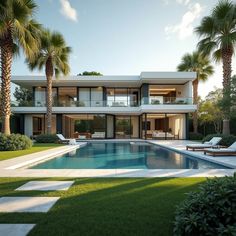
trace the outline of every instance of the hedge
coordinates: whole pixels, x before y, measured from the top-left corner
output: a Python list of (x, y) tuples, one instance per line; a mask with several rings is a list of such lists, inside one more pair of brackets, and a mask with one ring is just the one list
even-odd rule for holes
[(28, 149), (32, 147), (32, 142), (27, 136), (19, 134), (16, 134), (6, 135), (2, 133), (0, 133), (0, 151), (12, 151)]
[(199, 187), (199, 191), (195, 192), (189, 193), (186, 200), (181, 204), (177, 208), (175, 220), (174, 225), (174, 236), (191, 236), (206, 235), (210, 236), (223, 235), (236, 235), (236, 176), (233, 177), (228, 177), (209, 179), (203, 184)]
[(42, 135), (38, 135), (35, 139), (37, 143), (56, 143), (58, 140), (58, 136), (57, 138), (56, 134), (40, 134)]
[(232, 135), (215, 134), (214, 134), (210, 134), (208, 135), (204, 138), (203, 138), (202, 142), (208, 141), (212, 139), (214, 137), (222, 137), (222, 139), (219, 144), (224, 146), (228, 146), (227, 147), (234, 143), (236, 140), (236, 136)]

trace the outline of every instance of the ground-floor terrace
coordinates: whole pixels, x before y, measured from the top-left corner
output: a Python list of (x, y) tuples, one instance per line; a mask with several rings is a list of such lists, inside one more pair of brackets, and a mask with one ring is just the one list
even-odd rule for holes
[[(80, 114), (73, 114), (53, 114), (52, 119), (52, 133), (62, 133), (66, 138), (87, 139), (133, 139), (139, 138), (146, 139), (156, 139), (165, 140), (169, 139), (173, 140), (184, 139), (188, 139), (188, 113), (144, 113), (140, 115), (112, 114)], [(13, 132), (23, 133), (33, 138), (40, 134), (46, 133), (46, 114), (15, 114), (14, 117), (13, 128)]]

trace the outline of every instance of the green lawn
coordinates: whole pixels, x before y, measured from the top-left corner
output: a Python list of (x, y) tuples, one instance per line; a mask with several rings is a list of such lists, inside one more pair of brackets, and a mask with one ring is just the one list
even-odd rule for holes
[(74, 185), (67, 191), (57, 191), (41, 192), (31, 191), (17, 192), (13, 190), (31, 179), (19, 178), (0, 178), (0, 196), (60, 196), (60, 199), (48, 213), (0, 213), (0, 223), (37, 223), (36, 227), (31, 231), (30, 236), (37, 235), (64, 236), (75, 236), (80, 235), (87, 236), (112, 236), (120, 236), (145, 235), (143, 236), (161, 235), (165, 236), (172, 235), (175, 207), (186, 197), (186, 193), (197, 189), (198, 185), (206, 180), (205, 178), (89, 178), (83, 178), (77, 179)]
[(1, 151), (0, 154), (0, 161), (20, 156), (37, 152), (49, 149), (56, 147), (61, 146), (61, 144), (45, 144), (41, 143), (43, 144), (34, 144), (30, 149), (15, 151)]

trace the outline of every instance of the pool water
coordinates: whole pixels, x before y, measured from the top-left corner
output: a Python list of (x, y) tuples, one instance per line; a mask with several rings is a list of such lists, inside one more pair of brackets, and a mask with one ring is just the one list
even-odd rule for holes
[(227, 169), (226, 167), (202, 160), (183, 154), (178, 153), (162, 147), (144, 142), (91, 142), (75, 151), (53, 159), (44, 162), (32, 167), (34, 169)]

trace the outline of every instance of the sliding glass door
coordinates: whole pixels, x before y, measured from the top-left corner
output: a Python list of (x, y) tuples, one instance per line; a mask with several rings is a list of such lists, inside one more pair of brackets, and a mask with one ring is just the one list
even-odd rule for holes
[(139, 138), (139, 117), (137, 116), (116, 116), (115, 119), (115, 128), (116, 132), (115, 133), (115, 137), (119, 139), (135, 138)]

